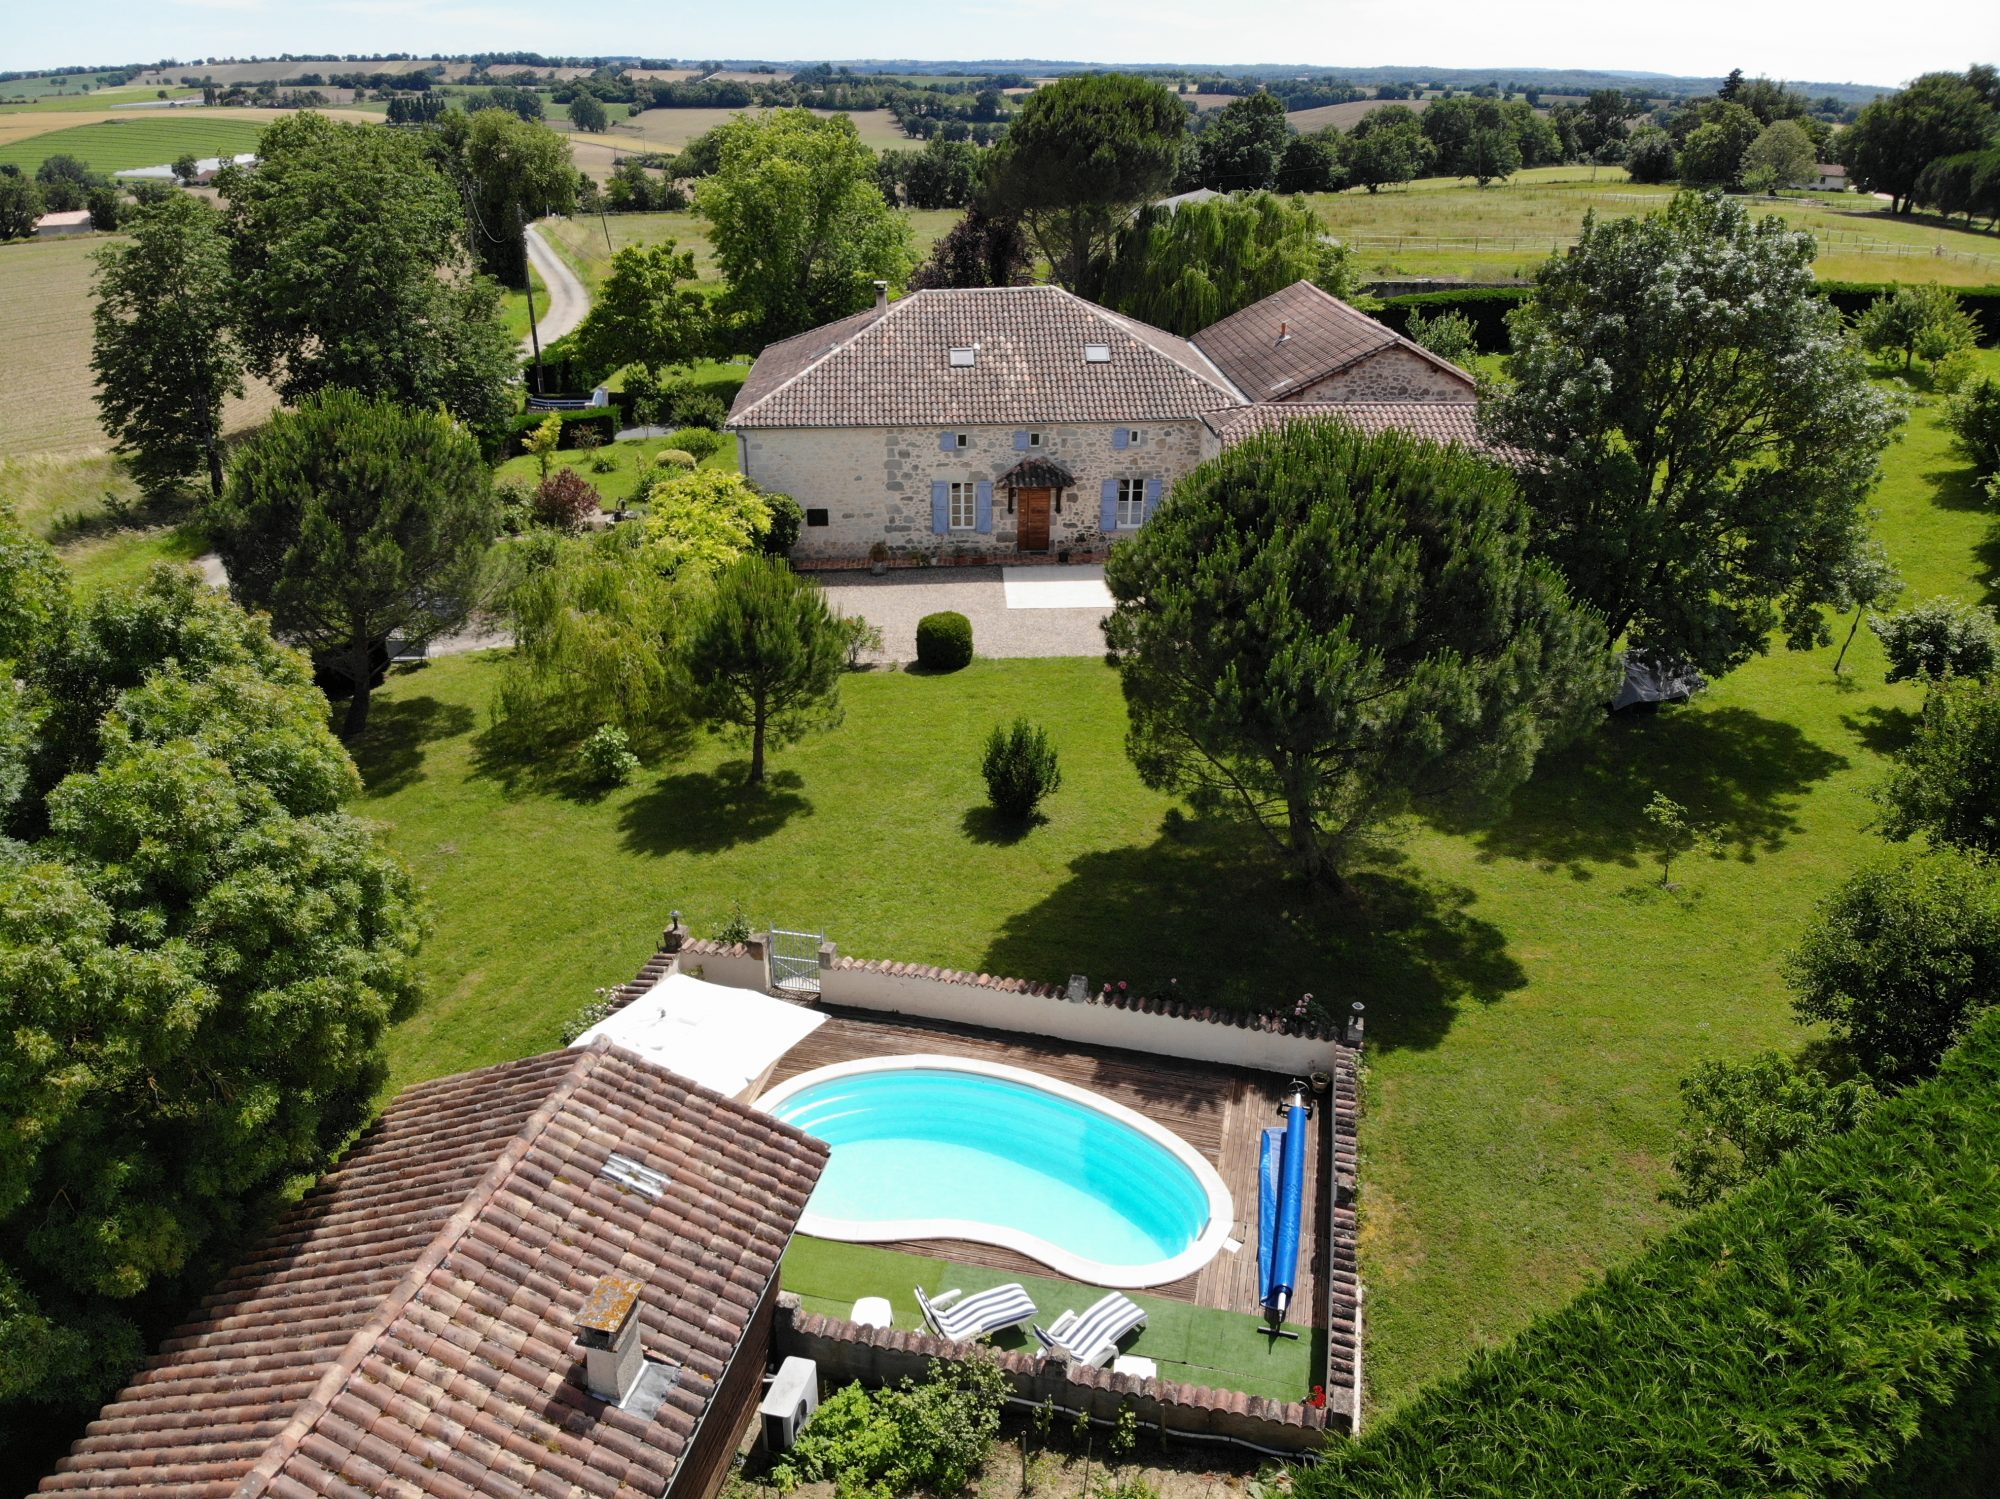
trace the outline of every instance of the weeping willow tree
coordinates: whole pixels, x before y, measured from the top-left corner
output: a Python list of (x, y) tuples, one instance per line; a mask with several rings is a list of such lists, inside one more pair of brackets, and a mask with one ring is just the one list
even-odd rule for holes
[(1353, 291), (1353, 273), (1347, 248), (1331, 240), (1318, 216), (1301, 202), (1258, 193), (1184, 204), (1175, 209), (1155, 204), (1141, 210), (1120, 234), (1102, 271), (1103, 301), (1116, 310), (1186, 337), (1282, 288), (1304, 278), (1343, 298)]

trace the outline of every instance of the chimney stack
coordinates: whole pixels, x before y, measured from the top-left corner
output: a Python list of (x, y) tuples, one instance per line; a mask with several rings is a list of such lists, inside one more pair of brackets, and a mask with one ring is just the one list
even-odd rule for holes
[(639, 1341), (638, 1301), (642, 1288), (637, 1281), (616, 1273), (601, 1277), (579, 1310), (577, 1318), (578, 1339), (586, 1352), (586, 1385), (591, 1395), (615, 1405), (622, 1404), (633, 1390), (645, 1365)]
[(1290, 338), (1288, 320), (1281, 320), (1280, 327), (1278, 334), (1278, 342), (1284, 342)]
[(878, 311), (886, 310), (888, 299), (887, 295), (888, 283), (884, 280), (874, 280), (873, 285), (875, 292), (875, 306)]

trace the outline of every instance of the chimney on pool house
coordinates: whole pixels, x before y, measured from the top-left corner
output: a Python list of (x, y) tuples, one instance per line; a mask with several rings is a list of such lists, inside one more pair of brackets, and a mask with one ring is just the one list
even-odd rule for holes
[(638, 1303), (642, 1288), (638, 1282), (624, 1275), (608, 1274), (600, 1278), (578, 1312), (576, 1324), (579, 1343), (584, 1347), (586, 1384), (591, 1395), (615, 1405), (621, 1405), (632, 1392), (645, 1366), (639, 1336)]

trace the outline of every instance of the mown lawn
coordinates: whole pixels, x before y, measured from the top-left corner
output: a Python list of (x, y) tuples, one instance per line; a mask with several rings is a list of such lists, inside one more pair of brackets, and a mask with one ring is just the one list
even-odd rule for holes
[[(1883, 685), (1880, 653), (1865, 629), (1836, 680), (1831, 649), (1765, 657), (1727, 678), (1691, 708), (1606, 725), (1547, 763), (1505, 817), (1474, 828), (1415, 827), (1357, 875), (1353, 902), (1307, 896), (1285, 882), (1255, 846), (1184, 829), (1128, 765), (1116, 677), (1097, 660), (982, 662), (949, 677), (864, 672), (846, 679), (844, 726), (777, 754), (770, 788), (746, 792), (739, 749), (711, 739), (599, 801), (550, 790), (551, 767), (523, 768), (492, 756), (484, 736), (498, 658), (451, 659), (391, 680), (358, 756), (368, 786), (358, 810), (379, 819), (432, 894), (438, 925), (424, 958), (433, 997), (391, 1040), (395, 1085), (555, 1045), (562, 1022), (598, 988), (631, 976), (675, 907), (706, 935), (740, 905), (753, 922), (825, 929), (847, 952), (1043, 978), (1129, 979), (1233, 1006), (1288, 1005), (1303, 991), (1332, 1006), (1368, 1005), (1370, 1046), (1362, 1143), (1363, 1271), (1368, 1287), (1371, 1398), (1387, 1406), (1565, 1298), (1678, 1218), (1657, 1199), (1676, 1112), (1676, 1081), (1700, 1060), (1799, 1045), (1779, 971), (1815, 900), (1883, 847), (1870, 829), (1870, 792), (1919, 699), (1913, 687)], [(1881, 491), (1882, 531), (1918, 598), (1943, 591), (1984, 600), (2000, 546), (1929, 406), (1917, 411)], [(1010, 841), (985, 816), (977, 750), (989, 726), (1024, 710), (1049, 726), (1066, 776), (1045, 825)], [(1722, 853), (1677, 869), (1678, 892), (1662, 893), (1644, 845), (1640, 808), (1658, 788), (1719, 830)]]

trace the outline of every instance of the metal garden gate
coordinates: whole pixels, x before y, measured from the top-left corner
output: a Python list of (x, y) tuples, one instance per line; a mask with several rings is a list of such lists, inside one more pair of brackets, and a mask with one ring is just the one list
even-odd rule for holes
[(783, 993), (817, 995), (820, 990), (820, 951), (824, 934), (778, 929), (774, 927), (770, 933), (771, 942), (769, 964), (770, 981), (773, 988)]

